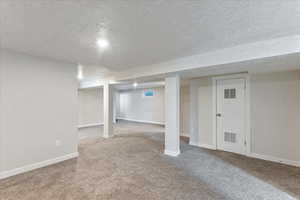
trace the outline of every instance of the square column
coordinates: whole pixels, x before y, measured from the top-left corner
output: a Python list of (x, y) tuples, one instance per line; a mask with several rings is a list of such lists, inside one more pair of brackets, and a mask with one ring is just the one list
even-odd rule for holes
[(108, 83), (110, 82), (106, 82), (103, 87), (103, 97), (104, 115), (103, 119), (104, 123), (103, 132), (103, 136), (104, 138), (108, 138), (113, 136), (113, 122), (112, 124), (113, 118), (113, 88), (111, 84)]
[(165, 80), (165, 148), (164, 152), (166, 155), (173, 156), (178, 156), (180, 153), (180, 78), (179, 76), (175, 76), (173, 77), (167, 77)]

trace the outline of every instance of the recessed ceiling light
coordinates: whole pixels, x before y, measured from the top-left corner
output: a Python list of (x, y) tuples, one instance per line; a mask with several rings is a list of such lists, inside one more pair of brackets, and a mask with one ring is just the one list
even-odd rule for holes
[(132, 84), (134, 85), (132, 86), (137, 87), (138, 85), (138, 83), (136, 82)]
[(97, 40), (97, 44), (99, 48), (103, 49), (108, 47), (109, 45), (109, 41), (107, 39), (101, 38)]

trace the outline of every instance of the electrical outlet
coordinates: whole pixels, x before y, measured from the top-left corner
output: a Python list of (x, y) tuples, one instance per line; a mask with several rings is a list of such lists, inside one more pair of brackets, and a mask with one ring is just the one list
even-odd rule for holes
[(57, 145), (55, 146), (61, 146), (62, 142), (60, 140), (56, 140), (55, 144)]

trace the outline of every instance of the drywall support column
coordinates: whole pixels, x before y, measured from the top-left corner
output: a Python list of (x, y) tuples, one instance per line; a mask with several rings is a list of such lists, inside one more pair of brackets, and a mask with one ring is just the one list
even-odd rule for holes
[(103, 137), (106, 138), (112, 137), (113, 135), (113, 123), (112, 125), (113, 117), (113, 86), (107, 82), (105, 82), (103, 88), (103, 95), (104, 117)]
[(195, 80), (191, 80), (189, 88), (190, 90), (190, 109), (189, 107), (190, 115), (190, 122), (189, 126), (190, 134), (190, 139), (189, 144), (192, 145), (198, 146), (199, 142), (199, 138), (198, 117), (198, 90), (197, 83)]
[(166, 155), (173, 156), (178, 156), (180, 153), (180, 77), (178, 76), (174, 76), (172, 77), (167, 77), (165, 80), (165, 148), (164, 152)]

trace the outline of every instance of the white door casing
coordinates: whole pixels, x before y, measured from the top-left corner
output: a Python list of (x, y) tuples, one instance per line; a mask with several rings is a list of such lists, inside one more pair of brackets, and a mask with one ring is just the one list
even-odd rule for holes
[(217, 149), (242, 154), (246, 154), (246, 90), (246, 80), (243, 78), (235, 78), (231, 79), (217, 80), (216, 83), (216, 121), (217, 143)]

